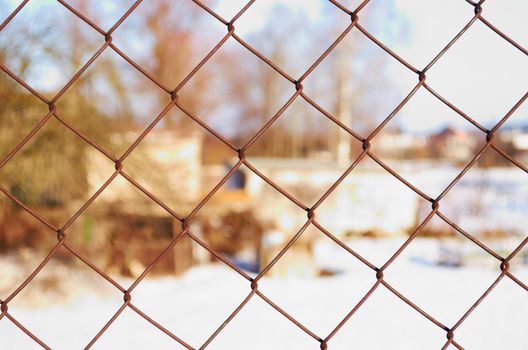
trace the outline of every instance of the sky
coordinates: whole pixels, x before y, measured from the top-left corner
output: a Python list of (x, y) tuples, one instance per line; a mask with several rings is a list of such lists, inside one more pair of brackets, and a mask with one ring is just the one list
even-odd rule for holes
[[(430, 86), (465, 112), (486, 126), (493, 126), (528, 90), (528, 57), (508, 43), (478, 20), (458, 42), (429, 71), (427, 81)], [(415, 0), (393, 0), (397, 17), (395, 27), (405, 26), (405, 36), (378, 36), (386, 45), (419, 69), (425, 67), (434, 57), (473, 17), (473, 7), (463, 0), (445, 0), (434, 6), (427, 2)], [(451, 125), (463, 127), (470, 125), (425, 91), (419, 91), (410, 102), (399, 114), (402, 127), (410, 131), (420, 133), (436, 130)], [(483, 6), (483, 16), (501, 30), (524, 47), (528, 48), (528, 0), (488, 0)], [(251, 12), (262, 14), (245, 20), (242, 30), (251, 31), (264, 24), (266, 16), (276, 4), (287, 4), (295, 11), (301, 12), (312, 21), (320, 20), (323, 1), (277, 0), (257, 1), (253, 4), (258, 10)], [(409, 82), (409, 72), (403, 70), (399, 64), (390, 64), (388, 74), (391, 80), (397, 87), (402, 97), (408, 94), (413, 87)], [(233, 16), (240, 8), (244, 1), (220, 1), (215, 9), (220, 13)], [(528, 121), (528, 103), (525, 103), (512, 117), (512, 123)], [(373, 34), (380, 33), (374, 22), (364, 26)], [(351, 0), (342, 2), (352, 9), (360, 2)], [(374, 0), (363, 11), (362, 16), (368, 16)]]
[[(465, 112), (484, 125), (490, 127), (499, 120), (528, 90), (528, 57), (481, 23), (477, 21), (459, 41), (427, 73), (427, 83), (438, 92)], [(373, 16), (381, 0), (372, 0), (362, 11), (360, 21), (368, 30), (401, 56), (419, 69), (423, 68), (458, 32), (473, 17), (473, 7), (463, 0), (445, 0), (434, 6), (427, 2), (416, 0), (391, 0), (395, 12), (378, 13), (375, 21), (362, 22), (362, 18)], [(435, 131), (449, 125), (461, 127), (470, 125), (422, 89), (411, 100), (398, 114), (397, 123), (406, 130), (418, 133)], [(288, 6), (292, 11), (299, 13), (311, 23), (317, 23), (325, 20), (324, 6), (329, 6), (325, 0), (257, 0), (247, 12), (237, 21), (236, 30), (240, 36), (245, 37), (262, 28), (273, 13), (274, 7), (279, 4)], [(483, 16), (524, 47), (528, 47), (528, 0), (487, 0), (483, 6)], [(390, 57), (386, 74), (402, 98), (408, 94), (418, 78)], [(221, 1), (203, 0), (226, 19), (230, 19), (245, 5), (245, 0), (225, 0)], [(57, 71), (48, 68), (46, 78), (35, 84), (41, 88), (51, 88), (60, 79)], [(528, 122), (528, 103), (524, 103), (511, 119), (511, 123)], [(116, 11), (116, 2), (103, 1), (101, 7), (103, 11)], [(404, 35), (388, 35), (386, 26), (382, 29), (388, 22), (395, 31), (403, 31)], [(27, 10), (30, 11), (49, 0), (32, 0)], [(345, 0), (341, 2), (351, 8), (357, 6), (359, 0)], [(11, 7), (16, 6), (21, 0), (4, 0)]]

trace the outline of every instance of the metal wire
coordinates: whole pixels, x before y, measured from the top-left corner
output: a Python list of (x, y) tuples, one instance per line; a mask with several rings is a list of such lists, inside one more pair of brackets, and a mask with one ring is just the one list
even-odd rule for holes
[[(451, 190), (486, 151), (492, 149), (515, 166), (528, 174), (528, 168), (511, 157), (493, 142), (497, 131), (528, 98), (528, 91), (496, 125), (489, 129), (480, 124), (433, 89), (426, 81), (426, 74), (465, 32), (478, 20), (518, 50), (528, 56), (527, 50), (492, 24), (482, 15), (484, 0), (477, 2), (465, 0), (473, 9), (473, 15), (468, 22), (442, 50), (422, 69), (417, 68), (386, 46), (361, 25), (360, 12), (371, 0), (364, 0), (354, 11), (335, 0), (328, 0), (346, 16), (350, 16), (351, 23), (299, 78), (295, 79), (260, 52), (236, 34), (235, 23), (253, 4), (255, 0), (249, 1), (231, 20), (226, 20), (207, 5), (198, 0), (191, 0), (201, 9), (227, 27), (227, 33), (218, 43), (189, 73), (174, 89), (167, 87), (127, 55), (112, 42), (112, 34), (126, 20), (142, 1), (137, 0), (108, 31), (102, 29), (85, 15), (63, 0), (56, 0), (63, 6), (101, 35), (103, 44), (50, 101), (0, 62), (1, 70), (48, 106), (49, 110), (23, 139), (0, 162), (0, 171), (44, 125), (54, 118), (87, 143), (115, 163), (115, 171), (99, 189), (60, 227), (56, 227), (0, 185), (0, 191), (56, 234), (58, 242), (33, 272), (6, 299), (0, 299), (0, 320), (6, 318), (43, 348), (50, 349), (39, 337), (19, 322), (9, 310), (9, 304), (37, 275), (62, 246), (107, 281), (123, 294), (123, 304), (84, 348), (91, 348), (126, 308), (130, 309), (187, 349), (205, 349), (253, 297), (259, 297), (312, 338), (315, 346), (324, 349), (331, 347), (331, 340), (373, 293), (379, 288), (386, 288), (413, 309), (445, 332), (446, 340), (442, 350), (452, 345), (460, 350), (464, 347), (455, 340), (456, 330), (500, 282), (505, 276), (528, 292), (528, 287), (510, 271), (510, 262), (528, 242), (528, 237), (505, 258), (471, 234), (455, 224), (440, 210), (442, 198)], [(133, 291), (164, 256), (186, 235), (236, 272), (248, 282), (249, 291), (247, 296), (203, 344), (194, 346), (179, 337), (157, 322), (132, 303)], [(242, 164), (248, 168), (296, 205), (307, 212), (307, 220), (301, 228), (261, 272), (255, 278), (251, 277), (209, 246), (190, 231), (190, 223), (199, 211)], [(310, 226), (315, 227), (362, 263), (371, 269), (377, 280), (369, 290), (329, 334), (316, 334), (271, 300), (259, 288), (258, 283)], [(128, 287), (124, 287), (73, 248), (68, 242), (68, 229), (119, 174), (182, 224), (182, 230), (164, 250), (150, 263), (142, 274)], [(416, 304), (386, 281), (385, 271), (420, 233), (430, 220), (436, 216), (497, 260), (497, 278), (453, 325), (446, 325)], [(368, 156), (415, 193), (431, 203), (431, 211), (406, 240), (384, 264), (378, 267), (349, 247), (317, 221), (317, 209), (362, 160)], [(380, 159), (370, 148), (371, 141), (412, 97), (419, 89), (424, 89), (479, 130), (486, 142), (462, 170), (436, 198), (431, 197), (408, 181)], [(188, 110), (178, 99), (178, 93), (186, 84), (215, 54), (230, 37), (269, 66), (292, 84), (292, 96), (242, 147), (238, 148)], [(311, 206), (306, 205), (262, 173), (247, 160), (246, 152), (281, 116), (298, 97), (306, 101), (339, 127), (343, 129), (361, 144), (363, 150), (336, 182)], [(230, 148), (239, 160), (222, 180), (210, 191), (186, 217), (181, 217), (160, 199), (140, 185), (126, 171), (126, 159), (165, 115), (173, 108), (177, 108)], [(336, 117), (319, 105), (304, 92), (302, 83), (312, 72), (339, 44), (353, 30), (357, 30), (417, 76), (418, 81), (411, 91), (385, 119), (365, 138), (345, 125)], [(60, 116), (56, 103), (82, 74), (109, 48), (116, 53), (168, 95), (170, 101), (123, 154), (116, 157), (82, 133)], [(25, 0), (0, 24), (0, 33), (27, 4)]]

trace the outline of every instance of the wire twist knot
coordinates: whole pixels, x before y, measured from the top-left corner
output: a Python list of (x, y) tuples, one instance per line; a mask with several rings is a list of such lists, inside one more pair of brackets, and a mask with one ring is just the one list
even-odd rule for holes
[(301, 91), (303, 90), (303, 86), (301, 81), (296, 81), (294, 82), (296, 91)]
[(352, 12), (351, 15), (351, 21), (353, 25), (356, 25), (358, 22), (359, 18), (356, 12)]
[(130, 303), (130, 302), (132, 298), (132, 297), (129, 291), (128, 290), (124, 292), (123, 298), (124, 302), (129, 303)]
[(508, 260), (504, 259), (501, 263), (500, 265), (500, 269), (502, 272), (507, 273), (509, 270), (510, 264)]
[(181, 221), (181, 226), (184, 231), (188, 229), (189, 227), (189, 220), (187, 218), (183, 218)]
[(491, 130), (487, 132), (486, 137), (486, 142), (492, 142), (494, 137), (495, 137), (495, 130)]
[(237, 153), (238, 153), (238, 156), (239, 160), (245, 160), (246, 156), (245, 150), (243, 149), (239, 149)]
[(233, 34), (235, 30), (235, 27), (234, 26), (230, 21), (227, 25), (228, 32), (229, 34)]
[(172, 102), (177, 103), (179, 98), (179, 97), (176, 90), (174, 90), (170, 92), (171, 100)]
[(253, 279), (251, 279), (251, 283), (250, 285), (251, 289), (255, 291), (256, 290), (258, 289), (258, 284), (257, 280)]
[(57, 232), (57, 236), (56, 236), (58, 241), (63, 241), (65, 238), (65, 233), (63, 229), (62, 228), (55, 231)]

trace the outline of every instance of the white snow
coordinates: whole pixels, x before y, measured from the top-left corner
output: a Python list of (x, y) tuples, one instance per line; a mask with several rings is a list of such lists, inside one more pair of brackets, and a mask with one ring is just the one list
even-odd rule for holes
[[(199, 348), (214, 331), (250, 292), (250, 283), (223, 265), (217, 264), (194, 268), (181, 277), (147, 278), (132, 294), (134, 304), (195, 348)], [(342, 269), (342, 273), (331, 277), (305, 278), (289, 276), (265, 278), (259, 282), (259, 290), (319, 336), (325, 338), (375, 282), (375, 273), (336, 245), (326, 242), (316, 246), (316, 260), (322, 267)], [(417, 262), (427, 258), (434, 260), (438, 250), (437, 240), (418, 239), (385, 271), (385, 279), (399, 291), (411, 299), (445, 325), (451, 327), (491, 284), (500, 273), (499, 262), (490, 257), (488, 264), (449, 268)], [(329, 343), (329, 349), (440, 349), (446, 340), (445, 333), (381, 285)], [(68, 301), (58, 298), (48, 305), (26, 307), (22, 299), (13, 299), (9, 309), (12, 315), (54, 349), (82, 349), (123, 303), (120, 292), (89, 293), (100, 284), (89, 286), (78, 282), (76, 296)], [(497, 349), (528, 350), (528, 292), (506, 277), (455, 332), (455, 339), (467, 349)], [(210, 345), (208, 349), (319, 349), (319, 343), (298, 328), (256, 295)], [(173, 340), (127, 308), (92, 349), (184, 349)], [(404, 240), (399, 239), (355, 240), (350, 242), (351, 247), (379, 266), (383, 264)], [(5, 318), (0, 321), (0, 349), (39, 349), (34, 342)], [(526, 284), (528, 280), (528, 266), (516, 263), (512, 272)], [(127, 287), (132, 280), (120, 279), (120, 283)]]

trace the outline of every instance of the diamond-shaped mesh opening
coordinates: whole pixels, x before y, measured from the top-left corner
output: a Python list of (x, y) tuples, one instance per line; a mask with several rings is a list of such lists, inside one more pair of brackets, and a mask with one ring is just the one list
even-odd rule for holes
[[(143, 188), (154, 195), (182, 216), (190, 212), (227, 174), (234, 164), (230, 163), (237, 153), (190, 118), (180, 110), (175, 107), (165, 115), (164, 120), (169, 126), (164, 127), (160, 126), (153, 129), (124, 161), (124, 168), (127, 175), (132, 178)], [(211, 153), (217, 157), (207, 158)]]
[[(38, 211), (43, 210), (48, 213), (41, 212), (48, 220), (56, 225), (66, 223), (72, 209), (65, 212), (57, 209), (69, 204), (71, 208), (78, 207), (91, 197), (91, 184), (95, 186), (103, 183), (88, 175), (91, 164), (74, 161), (83, 157), (83, 152), (88, 151), (89, 146), (55, 119), (49, 119), (47, 123), (20, 149), (0, 171), (0, 184), (16, 198), (24, 204)], [(108, 171), (108, 161), (98, 154), (94, 153), (93, 159), (104, 182), (113, 173)], [(64, 148), (63, 143), (69, 143), (72, 147)], [(63, 191), (64, 185), (71, 189), (67, 192)]]
[[(180, 223), (172, 217), (161, 207), (150, 200), (148, 196), (122, 176), (118, 176), (93, 203), (76, 220), (68, 230), (68, 240), (74, 249), (80, 252), (100, 269), (117, 279), (122, 276), (138, 278), (151, 262), (172, 242), (179, 232)], [(168, 261), (156, 267), (154, 274), (182, 271), (193, 264), (189, 254), (190, 246), (183, 252), (188, 255), (182, 262), (183, 266), (178, 266), (177, 261)]]
[(153, 347), (157, 349), (173, 349), (182, 350), (186, 348), (177, 342), (170, 336), (163, 332), (158, 328), (147, 321), (140, 315), (130, 308), (125, 310), (106, 333), (99, 340), (96, 347), (103, 349), (108, 348), (131, 347), (144, 348)]
[[(98, 331), (100, 324), (106, 322), (119, 307), (122, 301), (121, 293), (117, 289), (75, 257), (62, 246), (54, 256), (31, 281), (10, 303), (10, 310), (20, 322), (33, 331), (52, 347), (57, 349), (78, 348), (84, 347)], [(78, 328), (84, 329), (83, 336), (65, 337), (61, 332), (66, 331), (68, 335)], [(49, 329), (50, 322), (56, 324), (63, 324), (65, 328), (59, 328)], [(96, 311), (93, 305), (99, 305)], [(77, 267), (72, 270), (72, 266)]]
[[(286, 80), (269, 66), (239, 44), (233, 38), (229, 38), (219, 49), (188, 82), (179, 92), (182, 107), (197, 117), (222, 135), (231, 139), (235, 138), (246, 141), (278, 112), (287, 100), (295, 91), (293, 85)], [(233, 57), (246, 62), (243, 66), (232, 66)]]
[[(192, 274), (184, 273), (178, 281), (162, 276), (141, 282), (134, 291), (134, 305), (157, 322), (167, 327), (168, 331), (181, 337), (184, 341), (197, 347), (205, 343), (232, 312), (247, 296), (250, 290), (248, 281), (236, 271), (214, 255), (219, 253), (226, 259), (217, 247), (213, 246), (209, 240), (207, 235), (199, 234), (200, 230), (195, 226), (191, 229), (197, 233), (199, 242), (205, 242), (214, 250), (213, 254), (203, 247), (195, 240), (188, 236), (183, 236), (168, 253), (158, 260), (156, 266), (171, 264), (181, 265), (192, 254), (191, 264), (203, 264), (194, 269)], [(210, 295), (211, 289), (216, 291), (214, 296)], [(161, 306), (159, 300), (167, 300)], [(149, 273), (155, 272), (155, 266)]]
[(523, 312), (528, 306), (526, 298), (526, 291), (519, 288), (517, 284), (505, 277), (499, 284), (474, 312), (461, 326), (457, 334), (457, 339), (468, 347), (480, 347), (484, 348), (489, 347), (501, 346), (503, 339), (507, 338), (512, 348), (522, 348), (528, 341), (526, 334), (516, 332), (514, 328), (510, 322), (501, 322), (497, 320), (514, 318), (520, 322), (527, 322), (527, 315)]
[(126, 0), (118, 1), (104, 0), (88, 5), (82, 0), (71, 0), (66, 3), (77, 11), (83, 14), (100, 27), (106, 30), (111, 28), (122, 15), (134, 4), (134, 0)]
[[(467, 130), (459, 126), (465, 121), (424, 89), (420, 89), (402, 109), (372, 141), (372, 152), (379, 156), (386, 165), (403, 176), (409, 182), (428, 195), (434, 198), (442, 192), (485, 145), (485, 137), (479, 130)], [(413, 130), (405, 130), (403, 134), (399, 131), (402, 126), (409, 125), (411, 120), (415, 121), (412, 125)], [(411, 158), (415, 162), (406, 162)], [(435, 132), (433, 136), (429, 136), (431, 132)], [(454, 149), (448, 153), (446, 149)]]
[[(400, 239), (401, 235), (412, 231), (419, 223), (418, 210), (420, 206), (430, 207), (430, 203), (424, 199), (397, 179), (391, 176), (386, 176), (387, 172), (371, 159), (367, 158), (362, 160), (330, 194), (322, 203), (317, 213), (317, 220), (324, 227), (337, 236), (352, 238), (351, 243), (357, 238), (362, 236), (367, 237), (395, 236)], [(333, 213), (339, 213), (337, 221)], [(377, 259), (371, 260), (370, 256), (366, 259), (374, 262)], [(345, 203), (351, 203), (351, 205), (342, 205)]]
[[(339, 177), (346, 169), (359, 155), (361, 150), (356, 139), (303, 100), (297, 98), (280, 117), (250, 148), (247, 153), (249, 162), (255, 166), (260, 172), (307, 205), (315, 203)], [(336, 160), (336, 152), (339, 148), (343, 148), (338, 158)]]
[[(0, 38), (0, 45), (2, 49), (2, 63), (15, 74), (24, 79), (31, 86), (42, 91), (48, 96), (52, 96), (68, 82), (72, 77), (99, 48), (105, 41), (85, 23), (78, 20), (76, 16), (59, 3), (46, 1), (28, 3), (12, 20), (2, 31)], [(61, 40), (64, 31), (69, 31), (75, 38), (74, 42)]]
[[(390, 57), (384, 54), (382, 49), (373, 43), (360, 32), (352, 30), (343, 39), (314, 70), (303, 83), (304, 87), (303, 92), (319, 106), (356, 132), (366, 135), (382, 122), (402, 100), (401, 90), (410, 91), (416, 84), (416, 76), (405, 67)], [(371, 74), (364, 75), (365, 70)]]
[(390, 48), (414, 65), (420, 68), (428, 64), (433, 58), (467, 23), (471, 19), (472, 11), (463, 1), (448, 1), (434, 11), (425, 3), (414, 4), (404, 0), (396, 0), (390, 5), (386, 5), (375, 2), (370, 2), (365, 9), (363, 16), (366, 20), (364, 27), (372, 34), (383, 42), (391, 41)]
[[(375, 349), (384, 349), (392, 347), (399, 348), (441, 348), (445, 338), (442, 330), (415, 311), (383, 286), (379, 286), (351, 319), (344, 326), (329, 343), (337, 348), (344, 347), (352, 341), (360, 346)], [(385, 336), (378, 336), (379, 326), (384, 329)]]
[[(125, 152), (170, 100), (170, 96), (144, 76), (112, 50), (107, 48), (99, 57), (69, 89), (62, 96), (56, 103), (58, 119), (69, 127), (78, 132), (90, 142), (100, 147), (114, 157), (119, 157)], [(99, 131), (101, 123), (105, 125), (104, 131)]]
[[(420, 236), (414, 240), (386, 271), (385, 279), (396, 289), (429, 313), (446, 324), (453, 325), (468, 308), (479, 298), (482, 293), (496, 278), (499, 261), (470, 241), (458, 234), (446, 223), (442, 221), (439, 217), (435, 216), (424, 228)], [(445, 235), (443, 239), (431, 238), (435, 235)], [(434, 273), (435, 279), (427, 278)]]
[[(262, 4), (250, 7), (237, 24), (237, 31), (241, 32), (241, 38), (267, 58), (294, 77), (298, 77), (302, 75), (333, 41), (336, 37), (350, 25), (350, 20), (335, 7), (327, 1), (315, 0), (294, 0), (286, 4), (274, 3)], [(267, 17), (270, 23), (261, 23), (262, 30), (256, 26), (252, 19), (258, 16)], [(322, 34), (321, 26), (330, 26), (334, 32), (332, 37)], [(294, 65), (286, 60), (287, 55), (298, 57)], [(285, 37), (283, 32), (292, 32), (296, 33)], [(314, 42), (318, 42), (317, 46), (310, 44)], [(324, 19), (319, 14), (324, 14)]]
[[(526, 86), (524, 82), (528, 79), (528, 70), (521, 68), (525, 65), (526, 55), (515, 49), (508, 43), (482, 23), (476, 22), (453, 46), (431, 70), (428, 76), (429, 83), (442, 95), (481, 124), (491, 127), (501, 119), (526, 91)], [(482, 101), (493, 99), (493, 103), (484, 109)], [(466, 61), (460, 57), (481, 57), (475, 61)]]
[[(318, 341), (309, 336), (301, 329), (281, 315), (281, 314), (260, 297), (254, 296), (246, 305), (244, 308), (211, 344), (211, 348), (222, 349), (228, 347), (232, 347), (235, 349), (244, 349), (248, 343), (254, 342), (253, 348), (261, 350), (284, 346), (288, 348), (298, 346), (306, 348), (318, 346)], [(254, 317), (255, 313), (261, 315), (258, 319)], [(275, 335), (270, 338), (270, 334)], [(245, 331), (240, 332), (241, 329)]]
[[(371, 287), (375, 280), (374, 272), (331, 239), (327, 237), (314, 226), (309, 226), (302, 235), (270, 270), (259, 285), (259, 290), (300, 322), (317, 334), (329, 334)], [(339, 254), (339, 264), (334, 260)]]
[(486, 166), (494, 162), (495, 152), (489, 149), (446, 196), (442, 203), (442, 212), (466, 231), (482, 239), (485, 244), (497, 250), (504, 257), (519, 244), (526, 237), (526, 226), (524, 222), (523, 205), (528, 184), (525, 180), (526, 173), (516, 167), (510, 167), (490, 168)]
[[(526, 239), (522, 225), (512, 230), (513, 204), (524, 210), (523, 185), (513, 192), (507, 187), (527, 173), (521, 149), (512, 150), (511, 121), (514, 116), (522, 121), (528, 95), (524, 89), (526, 51), (521, 35), (508, 36), (512, 20), (501, 30), (491, 22), (503, 23), (486, 1), (459, 1), (435, 9), (401, 1), (384, 6), (374, 1), (291, 2), (290, 8), (267, 2), (191, 2), (178, 6), (163, 0), (147, 5), (140, 2), (60, 2), (10, 2), (0, 10), (1, 98), (2, 143), (0, 147), (1, 249), (37, 244), (45, 252), (32, 260), (40, 260), (0, 291), (0, 332), (15, 326), (19, 335), (2, 340), (1, 346), (24, 348), (120, 347), (144, 342), (142, 326), (165, 333), (162, 341), (148, 341), (145, 346), (198, 348), (322, 348), (357, 346), (363, 348), (482, 348), (482, 322), (489, 328), (485, 305), (507, 301), (490, 314), (508, 328), (485, 344), (513, 347), (526, 342), (514, 328), (520, 321), (526, 286)], [(461, 157), (447, 172), (434, 162), (419, 176), (393, 159), (410, 155), (382, 152), (380, 144), (402, 125), (433, 129), (448, 120), (478, 140), (474, 148), (455, 142), (444, 158)], [(295, 176), (272, 174), (264, 156), (270, 151), (287, 154), (288, 143), (302, 145), (302, 167), (311, 167), (308, 150), (321, 157), (333, 146), (335, 166), (320, 166), (324, 174), (293, 172)], [(86, 283), (88, 304), (68, 306), (61, 295), (59, 305), (29, 311), (25, 299), (62, 285), (69, 292)], [(433, 247), (428, 236), (446, 235), (445, 242), (474, 249), (484, 269), (446, 272), (446, 265), (460, 264), (452, 247)], [(368, 86), (376, 92), (360, 100), (344, 71), (338, 75), (340, 64), (357, 72), (368, 71), (367, 82), (389, 78), (392, 86)], [(457, 216), (462, 209), (472, 211), (471, 221), (480, 221), (481, 209), (496, 212), (501, 241), (489, 236), (492, 225), (480, 230)], [(169, 269), (178, 274), (198, 263), (203, 265), (177, 279), (146, 279)], [(488, 174), (495, 195), (487, 193), (481, 174), (499, 158), (506, 163)], [(283, 279), (280, 274), (304, 275), (313, 263), (314, 274), (332, 275), (322, 279), (306, 278)], [(415, 46), (397, 39), (411, 22)], [(318, 85), (318, 81), (342, 81), (340, 98), (334, 99), (335, 87)], [(342, 285), (355, 276), (363, 289), (355, 294)], [(434, 248), (452, 257), (430, 266)], [(444, 269), (437, 281), (423, 286), (432, 269)], [(130, 119), (125, 133), (113, 123), (125, 114)], [(342, 60), (354, 45), (363, 54)], [(322, 252), (334, 259), (305, 262)], [(368, 238), (394, 230), (394, 238)], [(408, 95), (395, 96), (392, 84), (398, 91), (407, 86)], [(303, 180), (311, 174), (317, 186), (306, 186)], [(64, 338), (82, 327), (88, 334)], [(292, 158), (284, 157), (286, 168), (296, 168)], [(21, 230), (32, 231), (31, 239), (17, 236)], [(335, 297), (319, 288), (325, 281)], [(270, 21), (251, 21), (252, 13)], [(109, 288), (112, 298), (97, 294)], [(191, 137), (193, 128), (204, 146)], [(18, 340), (24, 332), (31, 345)], [(95, 277), (83, 280), (81, 270)], [(460, 274), (465, 283), (451, 281)], [(358, 124), (363, 111), (369, 118)], [(335, 309), (339, 316), (323, 316)], [(79, 272), (64, 271), (66, 264)], [(308, 140), (294, 140), (299, 133)], [(48, 330), (49, 323), (62, 325)], [(66, 30), (72, 40), (63, 40)]]
[[(182, 2), (177, 7), (173, 6), (170, 1), (158, 1), (153, 4), (146, 6), (140, 5), (114, 34), (112, 42), (119, 51), (125, 55), (155, 79), (171, 89), (175, 88), (200, 62), (209, 52), (226, 34), (226, 28), (192, 2)], [(202, 87), (206, 84), (203, 80), (198, 83)], [(137, 36), (143, 37), (147, 40), (137, 40)], [(178, 20), (174, 20), (177, 16)]]

